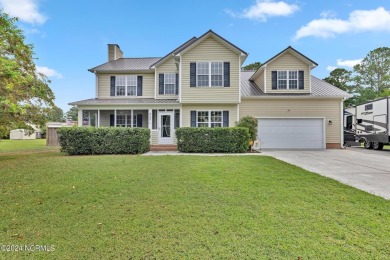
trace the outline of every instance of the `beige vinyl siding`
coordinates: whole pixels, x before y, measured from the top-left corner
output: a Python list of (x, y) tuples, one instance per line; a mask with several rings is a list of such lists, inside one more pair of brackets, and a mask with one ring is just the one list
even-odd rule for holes
[[(239, 54), (235, 53), (211, 37), (209, 37), (190, 50), (181, 57), (182, 66), (181, 91), (181, 103), (239, 103)], [(199, 61), (215, 61), (230, 62), (230, 87), (190, 87), (190, 63)]]
[(209, 110), (214, 111), (229, 111), (229, 127), (235, 126), (235, 122), (237, 121), (237, 105), (203, 105), (205, 104), (201, 105), (189, 104), (191, 105), (183, 105), (182, 108), (182, 127), (190, 127), (191, 125), (191, 111)]
[[(310, 74), (309, 65), (290, 53), (291, 52), (286, 52), (268, 64), (267, 63), (266, 72), (266, 89), (267, 93), (310, 93), (310, 81), (309, 83)], [(302, 90), (297, 89), (277, 90), (272, 90), (272, 71), (276, 71), (278, 70), (300, 70), (304, 71), (304, 89)]]
[(264, 69), (254, 81), (257, 86), (264, 92)]
[(178, 95), (160, 95), (159, 92), (159, 74), (162, 73), (162, 74), (167, 73), (171, 73), (178, 74), (178, 68), (177, 66), (174, 58), (171, 58), (169, 59), (157, 67), (156, 70), (157, 79), (156, 84), (156, 95), (157, 99), (177, 99), (178, 97)]
[[(292, 99), (271, 99), (267, 100), (263, 99), (242, 99), (242, 102), (239, 107), (240, 117), (248, 116), (259, 117), (279, 117), (283, 118), (296, 117), (324, 117), (325, 119), (326, 143), (340, 143), (341, 116), (340, 105), (341, 100), (337, 99)], [(332, 125), (327, 124), (330, 119), (332, 121)]]
[[(125, 74), (98, 74), (97, 78), (98, 82), (98, 98), (154, 98), (154, 89), (155, 81), (154, 74), (132, 74), (129, 73)], [(110, 77), (112, 76), (116, 76), (119, 75), (132, 75), (143, 76), (143, 91), (142, 96), (129, 96), (111, 97), (110, 94)]]
[(158, 130), (151, 130), (151, 145), (157, 145), (158, 143)]

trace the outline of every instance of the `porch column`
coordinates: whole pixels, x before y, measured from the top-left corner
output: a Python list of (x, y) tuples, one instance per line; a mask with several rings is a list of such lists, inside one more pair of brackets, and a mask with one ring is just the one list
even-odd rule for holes
[(115, 108), (114, 113), (114, 127), (116, 127), (117, 123), (117, 117), (116, 113), (117, 115), (117, 111)]
[(100, 109), (98, 109), (97, 114), (97, 127), (100, 127)]
[(78, 112), (78, 126), (81, 127), (82, 126), (83, 118), (83, 110), (79, 109)]
[(152, 129), (152, 109), (148, 109), (148, 127), (151, 131)]
[(131, 109), (131, 119), (130, 124), (131, 122), (131, 127), (133, 127), (133, 120), (134, 122), (133, 117), (133, 109)]

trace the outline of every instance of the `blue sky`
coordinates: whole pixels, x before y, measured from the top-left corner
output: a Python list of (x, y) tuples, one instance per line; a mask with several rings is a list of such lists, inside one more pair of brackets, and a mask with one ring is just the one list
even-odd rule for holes
[(163, 56), (193, 36), (198, 36), (211, 29), (250, 54), (245, 64), (257, 61), (263, 62), (290, 45), (319, 64), (312, 72), (315, 76), (322, 78), (328, 76), (330, 70), (335, 67), (341, 67), (349, 69), (363, 58), (369, 51), (379, 47), (390, 47), (390, 0), (384, 0), (290, 0), (224, 0), (172, 1), (82, 0), (0, 0), (0, 7), (13, 16), (21, 18), (18, 24), (26, 33), (26, 42), (34, 44), (38, 69), (48, 75), (52, 82), (51, 87), (56, 96), (56, 104), (66, 112), (70, 108), (66, 103), (95, 97), (95, 76), (88, 69), (107, 61), (107, 43), (116, 43), (120, 45), (125, 57), (159, 57)]

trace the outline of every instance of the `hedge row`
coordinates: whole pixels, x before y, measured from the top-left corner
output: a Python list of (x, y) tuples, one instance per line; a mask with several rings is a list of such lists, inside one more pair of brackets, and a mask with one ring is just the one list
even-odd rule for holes
[(209, 128), (205, 127), (195, 128), (185, 127), (176, 129), (176, 133), (178, 150), (182, 152), (195, 153), (212, 153), (216, 152), (227, 153), (242, 153), (247, 151), (250, 138), (248, 129), (241, 127), (235, 127)]
[(146, 128), (129, 128), (91, 127), (73, 127), (69, 128), (62, 128), (58, 130), (60, 144), (62, 153), (63, 151), (70, 155), (105, 154), (135, 154), (144, 153), (149, 150), (150, 142), (150, 130)]

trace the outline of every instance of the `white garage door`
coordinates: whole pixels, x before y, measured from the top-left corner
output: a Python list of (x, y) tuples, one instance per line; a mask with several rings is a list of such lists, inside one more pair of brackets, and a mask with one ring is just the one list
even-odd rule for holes
[(321, 118), (265, 118), (263, 119), (259, 119), (258, 134), (262, 149), (324, 149), (324, 120)]

